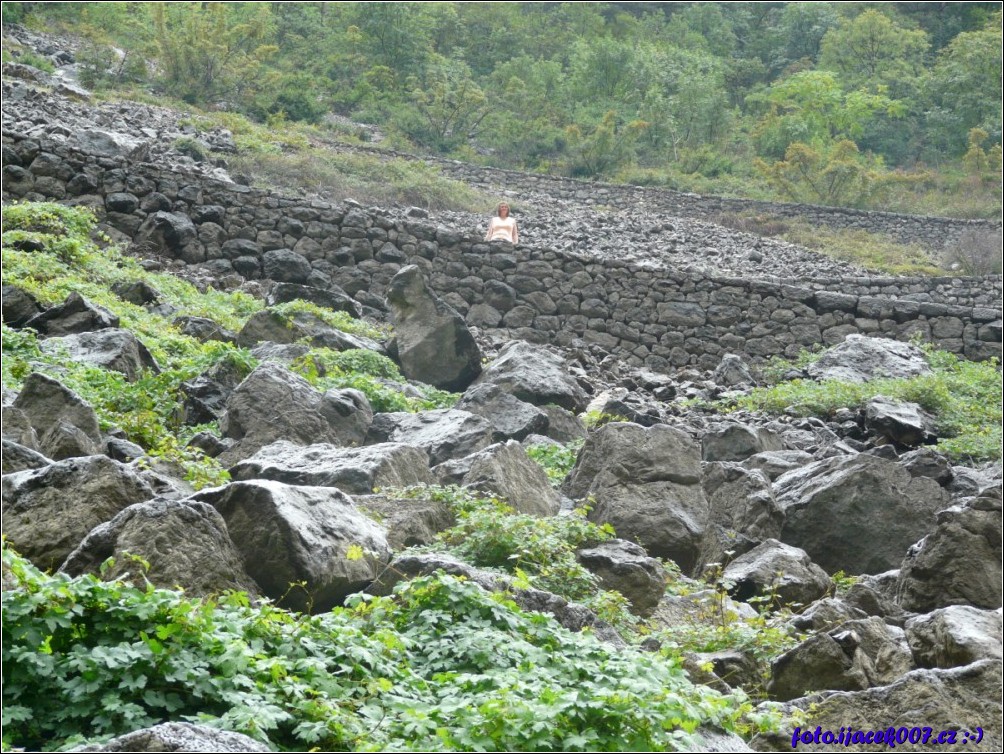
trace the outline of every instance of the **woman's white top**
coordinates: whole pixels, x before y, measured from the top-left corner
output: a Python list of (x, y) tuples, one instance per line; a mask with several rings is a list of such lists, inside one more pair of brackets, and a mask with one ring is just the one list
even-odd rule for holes
[(513, 244), (518, 244), (518, 231), (515, 219), (509, 215), (507, 218), (495, 217), (491, 219), (485, 239), (486, 241), (501, 240), (508, 241)]

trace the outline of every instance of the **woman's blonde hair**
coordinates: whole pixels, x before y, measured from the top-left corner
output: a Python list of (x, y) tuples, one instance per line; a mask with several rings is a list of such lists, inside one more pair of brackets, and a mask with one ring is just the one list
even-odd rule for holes
[(500, 216), (501, 208), (504, 207), (511, 212), (511, 208), (508, 202), (503, 201), (499, 203), (496, 210), (496, 214)]

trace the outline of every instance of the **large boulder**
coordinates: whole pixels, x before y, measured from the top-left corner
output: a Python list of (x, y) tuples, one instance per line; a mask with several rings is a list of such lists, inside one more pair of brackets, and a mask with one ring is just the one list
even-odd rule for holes
[(282, 283), (303, 284), (307, 282), (313, 270), (309, 261), (302, 255), (288, 248), (280, 248), (267, 251), (262, 256), (263, 273), (265, 277)]
[(921, 667), (935, 667), (948, 668), (966, 665), (985, 659), (1004, 659), (1001, 610), (983, 610), (970, 606), (954, 605), (906, 620), (905, 632), (916, 662)]
[(403, 487), (433, 483), (433, 477), (429, 469), (428, 454), (420, 448), (398, 443), (390, 443), (348, 448), (322, 443), (302, 447), (285, 440), (280, 440), (263, 448), (251, 457), (230, 468), (231, 477), (236, 480), (267, 479), (293, 485), (335, 487), (351, 494), (368, 494), (381, 487)]
[(2, 321), (10, 327), (15, 328), (21, 328), (34, 317), (41, 313), (42, 309), (33, 295), (15, 286), (2, 285)]
[(816, 634), (784, 654), (772, 663), (772, 677), (767, 688), (772, 697), (784, 701), (796, 698), (816, 690), (859, 690), (891, 683), (912, 669), (912, 656), (902, 629), (886, 625), (879, 617), (847, 621), (826, 633)]
[(603, 589), (620, 592), (627, 600), (632, 613), (644, 617), (651, 615), (665, 595), (667, 575), (661, 563), (648, 555), (639, 545), (620, 539), (614, 539), (578, 550), (575, 555), (582, 565), (597, 576)]
[(845, 342), (829, 350), (806, 370), (814, 380), (837, 380), (855, 383), (861, 383), (882, 378), (907, 378), (929, 373), (931, 369), (920, 348), (894, 340), (856, 335), (848, 335)]
[(136, 381), (145, 369), (159, 374), (159, 365), (145, 345), (128, 330), (112, 328), (102, 330), (49, 338), (40, 342), (41, 349), (46, 353), (63, 355), (70, 360), (108, 369), (124, 374), (129, 381)]
[(749, 457), (742, 462), (742, 466), (747, 469), (762, 471), (772, 482), (787, 472), (797, 469), (810, 463), (815, 460), (811, 454), (802, 450), (783, 450), (779, 451), (764, 451)]
[(935, 530), (911, 547), (902, 561), (897, 586), (897, 600), (904, 609), (915, 612), (927, 612), (951, 605), (967, 605), (994, 610), (1002, 605), (1002, 510), (1000, 490), (992, 490), (937, 513)]
[(163, 255), (171, 257), (181, 257), (189, 245), (197, 241), (198, 232), (191, 219), (183, 213), (157, 211), (147, 217), (139, 228), (133, 240), (132, 248), (150, 255)]
[(729, 558), (746, 553), (765, 540), (778, 538), (781, 532), (784, 516), (775, 499), (769, 479), (759, 470), (750, 471), (731, 463), (710, 463), (704, 467), (703, 488), (709, 504), (709, 522), (702, 542), (700, 562), (702, 567), (714, 562), (723, 563)]
[(451, 459), (462, 458), (486, 447), (491, 444), (492, 428), (487, 420), (470, 412), (454, 409), (439, 409), (417, 413), (398, 412), (375, 414), (366, 439), (367, 444), (394, 442), (416, 446), (428, 452), (431, 465), (437, 465)]
[[(223, 518), (212, 506), (201, 502), (155, 498), (126, 508), (109, 521), (96, 527), (66, 559), (60, 570), (74, 576), (89, 573), (111, 580), (131, 572), (136, 576), (137, 566), (128, 556), (140, 556), (150, 565), (141, 573), (155, 586), (169, 589), (181, 587), (190, 595), (201, 596), (235, 589), (255, 594), (258, 589), (245, 571), (241, 558), (229, 536)], [(115, 557), (115, 564), (103, 573), (100, 566), (110, 557)]]
[(915, 447), (936, 438), (934, 430), (934, 418), (926, 412), (916, 403), (895, 400), (884, 396), (877, 396), (868, 401), (865, 408), (865, 426), (868, 430), (901, 446)]
[[(811, 734), (818, 728), (837, 735), (842, 728), (848, 732), (847, 743), (835, 747), (834, 742), (817, 744), (800, 741), (796, 750), (824, 752), (875, 752), (878, 745), (891, 750), (887, 743), (865, 742), (865, 734), (870, 731), (895, 732), (905, 728), (907, 735), (915, 728), (923, 735), (927, 729), (933, 730), (933, 737), (926, 742), (895, 744), (895, 752), (930, 752), (942, 731), (956, 732), (956, 744), (974, 746), (977, 727), (984, 732), (978, 748), (983, 751), (998, 751), (1002, 747), (1001, 680), (1002, 662), (995, 660), (984, 660), (961, 668), (913, 670), (889, 685), (853, 692), (825, 692), (798, 699), (789, 706), (807, 712), (806, 722), (797, 729), (759, 736), (751, 743), (757, 751), (783, 751), (792, 749), (794, 736), (801, 732)], [(949, 742), (946, 737), (940, 742), (944, 746)]]
[(771, 431), (735, 422), (729, 422), (718, 428), (705, 434), (702, 438), (702, 457), (704, 461), (741, 461), (759, 453), (770, 451), (779, 451), (783, 449), (783, 441)]
[(775, 497), (786, 516), (780, 540), (805, 550), (813, 560), (830, 573), (840, 570), (853, 574), (877, 573), (898, 567), (907, 548), (930, 530), (935, 513), (951, 503), (947, 494), (934, 480), (913, 477), (897, 463), (862, 454), (856, 456), (829, 458), (784, 474), (774, 482)]
[(779, 605), (792, 606), (805, 606), (824, 596), (832, 585), (829, 576), (802, 550), (782, 543), (774, 539), (770, 539), (726, 565), (721, 578), (732, 585), (729, 591), (734, 598), (744, 601), (763, 596), (768, 597)]
[(77, 752), (113, 753), (124, 752), (216, 752), (220, 754), (235, 754), (273, 751), (268, 746), (246, 735), (207, 726), (184, 722), (168, 722), (113, 738), (100, 744), (93, 744), (71, 750)]
[(493, 442), (503, 442), (510, 439), (521, 440), (532, 434), (545, 434), (549, 425), (549, 415), (540, 408), (522, 400), (495, 385), (489, 384), (482, 384), (469, 387), (455, 408), (473, 413), (488, 419), (493, 428)]
[(11, 406), (22, 413), (38, 439), (36, 449), (45, 455), (56, 460), (72, 457), (92, 455), (101, 451), (102, 438), (96, 413), (81, 397), (54, 379), (34, 371), (26, 379), (22, 390)]
[(295, 300), (304, 300), (334, 311), (345, 311), (358, 319), (362, 314), (359, 304), (343, 290), (337, 286), (331, 286), (328, 290), (311, 286), (285, 282), (280, 282), (273, 287), (266, 298), (266, 303), (269, 307)]
[[(263, 594), (291, 609), (319, 612), (330, 610), (350, 594), (361, 590), (381, 572), (389, 559), (390, 551), (383, 529), (357, 509), (350, 497), (336, 488), (293, 486), (266, 480), (231, 483), (225, 486), (198, 493), (192, 498), (212, 504), (225, 518), (228, 531), (242, 557), (246, 571), (259, 586)], [(305, 581), (303, 588), (290, 585)]]
[(447, 504), (420, 493), (413, 497), (389, 497), (383, 494), (365, 495), (355, 495), (354, 500), (359, 509), (372, 518), (385, 528), (388, 543), (392, 550), (396, 551), (411, 547), (431, 544), (435, 541), (436, 535), (454, 525), (455, 519)]
[(252, 455), (263, 447), (281, 439), (308, 444), (321, 442), (344, 446), (360, 443), (365, 437), (373, 416), (368, 400), (361, 392), (353, 390), (330, 390), (323, 394), (313, 389), (305, 379), (274, 363), (265, 363), (258, 366), (233, 392), (227, 401), (227, 411), (220, 423), (222, 434), (239, 442), (220, 456), (221, 463), (228, 465)]
[(430, 384), (442, 389), (455, 391), (464, 390), (481, 372), (481, 351), (461, 315), (429, 290), (419, 268), (413, 264), (402, 268), (390, 281), (386, 300), (396, 334), (391, 348), (406, 378)]
[(467, 457), (447, 462), (433, 469), (442, 484), (458, 483), (494, 494), (506, 501), (518, 512), (538, 516), (550, 516), (556, 514), (560, 507), (560, 499), (540, 465), (533, 461), (518, 442), (512, 440), (490, 446)]
[(580, 452), (575, 466), (563, 486), (563, 492), (573, 499), (594, 501), (589, 517), (594, 522), (612, 524), (618, 536), (639, 543), (650, 556), (674, 559), (684, 572), (690, 572), (698, 565), (701, 544), (709, 517), (709, 506), (701, 485), (700, 451), (696, 443), (680, 430), (664, 425), (647, 428), (627, 423), (611, 423), (603, 426), (588, 439)]
[(100, 330), (106, 328), (116, 328), (119, 324), (119, 318), (108, 310), (88, 301), (75, 291), (68, 295), (64, 303), (50, 308), (30, 319), (25, 325), (43, 335), (52, 336), (59, 336)]
[(576, 412), (582, 411), (588, 402), (585, 391), (569, 374), (562, 359), (544, 347), (521, 341), (512, 341), (505, 346), (477, 380), (477, 384), (493, 384), (523, 401), (540, 406), (551, 404)]
[(4, 475), (26, 470), (41, 468), (51, 464), (52, 460), (30, 448), (5, 438), (2, 441), (2, 471)]
[(28, 470), (4, 476), (2, 484), (3, 528), (8, 544), (42, 569), (56, 569), (93, 528), (111, 519), (128, 506), (153, 498), (156, 492), (140, 474), (125, 465), (104, 456), (98, 455), (65, 460), (34, 470)]

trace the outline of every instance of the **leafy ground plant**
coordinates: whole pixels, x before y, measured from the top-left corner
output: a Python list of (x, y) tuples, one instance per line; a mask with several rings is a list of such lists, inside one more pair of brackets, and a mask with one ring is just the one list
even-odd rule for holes
[(840, 408), (861, 409), (873, 396), (880, 395), (916, 403), (936, 417), (936, 427), (939, 437), (937, 448), (954, 460), (962, 462), (979, 462), (1000, 459), (1002, 436), (1002, 379), (997, 360), (970, 362), (944, 351), (926, 348), (926, 357), (932, 369), (932, 373), (907, 379), (883, 379), (862, 383), (852, 383), (834, 380), (817, 381), (797, 379), (754, 390), (747, 395), (731, 398), (717, 405), (724, 410), (739, 408), (777, 413), (792, 412), (802, 416), (830, 417)]
[(346, 607), (316, 616), (293, 614), (266, 603), (253, 608), (243, 593), (196, 601), (180, 593), (88, 577), (47, 576), (5, 547), (2, 559), (10, 587), (3, 592), (3, 749), (59, 749), (109, 737), (168, 720), (189, 720), (247, 734), (281, 750), (439, 751), (494, 750), (569, 751), (630, 750), (694, 750), (694, 733), (702, 726), (733, 729), (749, 705), (742, 695), (725, 696), (689, 682), (674, 657), (611, 648), (586, 634), (571, 633), (544, 615), (523, 613), (504, 597), (442, 574), (402, 583), (391, 597), (354, 596)]

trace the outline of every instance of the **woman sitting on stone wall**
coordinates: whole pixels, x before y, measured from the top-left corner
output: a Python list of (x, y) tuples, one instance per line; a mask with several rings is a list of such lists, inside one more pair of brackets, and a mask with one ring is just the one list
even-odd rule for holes
[(503, 240), (508, 241), (514, 245), (518, 243), (518, 229), (515, 219), (510, 216), (509, 211), (509, 205), (503, 201), (497, 208), (497, 216), (491, 219), (485, 239), (486, 241)]

